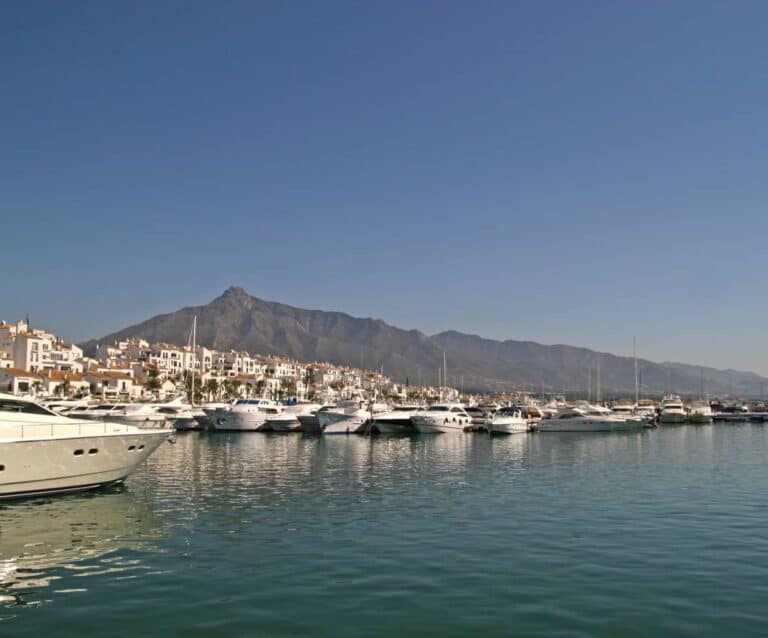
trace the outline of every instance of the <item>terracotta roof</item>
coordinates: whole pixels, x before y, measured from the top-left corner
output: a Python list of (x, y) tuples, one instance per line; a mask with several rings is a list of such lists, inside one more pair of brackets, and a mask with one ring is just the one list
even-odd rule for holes
[(0, 369), (0, 373), (7, 373), (13, 376), (18, 377), (25, 377), (41, 379), (41, 375), (34, 372), (24, 370), (11, 367), (13, 368)]
[(103, 373), (106, 377), (121, 380), (129, 380), (133, 381), (133, 377), (121, 372), (110, 371)]
[(83, 374), (68, 371), (54, 370), (50, 370), (42, 375), (46, 377), (52, 381), (63, 381), (67, 380), (72, 381), (81, 381), (85, 378)]

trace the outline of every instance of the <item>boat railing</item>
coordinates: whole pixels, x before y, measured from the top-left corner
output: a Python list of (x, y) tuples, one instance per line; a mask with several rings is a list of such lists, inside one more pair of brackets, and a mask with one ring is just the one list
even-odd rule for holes
[(29, 423), (5, 424), (0, 429), (0, 438), (6, 439), (21, 438), (36, 438), (78, 436), (93, 436), (124, 433), (130, 432), (128, 426), (111, 423), (87, 422), (65, 423)]

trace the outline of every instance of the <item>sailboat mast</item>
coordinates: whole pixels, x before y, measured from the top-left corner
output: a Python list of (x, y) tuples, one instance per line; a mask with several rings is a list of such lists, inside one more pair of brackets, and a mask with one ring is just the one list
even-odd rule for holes
[(192, 351), (191, 364), (192, 368), (191, 385), (191, 390), (190, 403), (194, 406), (194, 395), (195, 373), (196, 351), (196, 314), (193, 318), (192, 335)]
[(443, 357), (443, 381), (447, 389), (448, 386), (447, 377), (446, 356), (445, 351), (444, 350)]
[(639, 373), (638, 368), (637, 349), (637, 337), (634, 337), (634, 363), (635, 385), (635, 405), (639, 405)]
[(598, 404), (601, 402), (601, 379), (600, 356), (598, 353), (597, 364), (597, 379), (596, 396), (596, 400)]

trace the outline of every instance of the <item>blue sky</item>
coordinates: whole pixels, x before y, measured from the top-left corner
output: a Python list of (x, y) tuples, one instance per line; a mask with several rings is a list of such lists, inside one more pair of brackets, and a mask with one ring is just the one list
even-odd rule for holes
[(768, 372), (765, 343), (765, 267), (767, 231), (768, 49), (765, 45), (768, 4), (761, 2), (387, 2), (315, 2), (3, 3), (0, 7), (0, 192), (1, 320), (24, 316), (74, 339), (96, 337), (164, 311), (207, 302), (234, 283), (258, 296), (304, 307), (338, 310), (432, 333), (451, 328), (492, 337), (581, 345), (622, 354), (629, 352), (635, 334), (646, 357)]

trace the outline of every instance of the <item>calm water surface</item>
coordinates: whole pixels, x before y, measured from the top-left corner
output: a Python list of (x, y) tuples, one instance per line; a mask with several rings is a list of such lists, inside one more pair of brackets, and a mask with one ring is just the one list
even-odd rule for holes
[(763, 425), (674, 426), (638, 433), (543, 433), (490, 439), (487, 435), (445, 435), (398, 438), (327, 437), (251, 434), (185, 434), (173, 445), (164, 445), (121, 489), (91, 494), (0, 505), (0, 634), (4, 636), (174, 636), (334, 636), (451, 635), (528, 636), (767, 635), (768, 622), (768, 432)]

